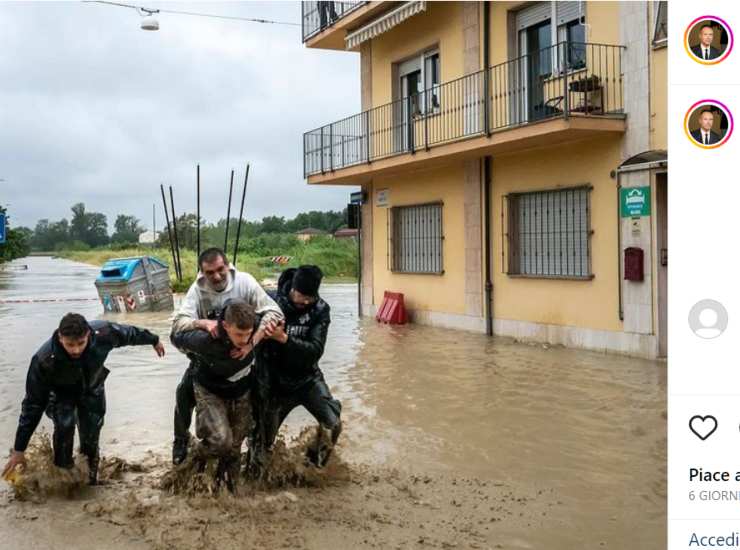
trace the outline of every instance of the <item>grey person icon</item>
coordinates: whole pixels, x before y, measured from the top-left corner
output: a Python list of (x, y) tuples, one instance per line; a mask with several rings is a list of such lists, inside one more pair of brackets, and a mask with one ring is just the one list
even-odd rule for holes
[(713, 339), (719, 337), (726, 330), (728, 323), (728, 315), (727, 311), (721, 303), (715, 300), (709, 299), (705, 299), (698, 302), (691, 308), (688, 319), (691, 330), (698, 336), (704, 339)]

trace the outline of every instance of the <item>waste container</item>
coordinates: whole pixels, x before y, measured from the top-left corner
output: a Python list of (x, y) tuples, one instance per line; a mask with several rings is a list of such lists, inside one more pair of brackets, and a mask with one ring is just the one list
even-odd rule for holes
[(157, 258), (148, 256), (111, 259), (103, 265), (95, 283), (100, 299), (106, 312), (142, 312), (172, 310), (174, 306), (172, 292), (170, 286), (168, 266)]

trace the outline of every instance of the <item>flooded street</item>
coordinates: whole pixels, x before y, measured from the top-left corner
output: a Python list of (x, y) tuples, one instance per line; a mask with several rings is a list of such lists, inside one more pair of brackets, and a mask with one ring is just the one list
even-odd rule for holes
[[(518, 343), (511, 340), (421, 326), (390, 327), (357, 317), (354, 285), (326, 285), (321, 292), (332, 308), (332, 323), (322, 367), (327, 381), (343, 405), (344, 427), (338, 454), (350, 470), (351, 481), (321, 489), (296, 489), (297, 506), (269, 504), (277, 515), (263, 524), (258, 514), (247, 523), (268, 547), (279, 541), (296, 548), (417, 547), (650, 550), (665, 547), (666, 363)], [(158, 360), (150, 347), (114, 350), (106, 366), (112, 371), (106, 384), (108, 411), (101, 439), (101, 454), (164, 466), (170, 455), (175, 388), (188, 360), (168, 343), (170, 312), (110, 317), (115, 320), (149, 328), (166, 340), (168, 356)], [(136, 523), (137, 518), (102, 504), (91, 514), (89, 504), (111, 499), (115, 489), (136, 497), (140, 483), (96, 489), (72, 504), (50, 500), (47, 504), (15, 503), (6, 485), (2, 486), (0, 541), (51, 548), (55, 541), (66, 548), (188, 547), (181, 539), (170, 539)], [(96, 300), (0, 304), (0, 439), (7, 449), (13, 442), (30, 357), (53, 332), (64, 312), (77, 311), (90, 319), (102, 317), (102, 306)], [(0, 274), (0, 300), (94, 299), (97, 268), (58, 259), (35, 257), (18, 260)], [(299, 409), (288, 418), (287, 432), (295, 436), (311, 419)], [(182, 502), (169, 500), (161, 522), (188, 517)], [(194, 545), (219, 543), (225, 529), (192, 541)], [(55, 538), (73, 533), (77, 542), (71, 546)], [(150, 487), (140, 490), (149, 499), (158, 499)], [(50, 420), (41, 421), (51, 431)]]

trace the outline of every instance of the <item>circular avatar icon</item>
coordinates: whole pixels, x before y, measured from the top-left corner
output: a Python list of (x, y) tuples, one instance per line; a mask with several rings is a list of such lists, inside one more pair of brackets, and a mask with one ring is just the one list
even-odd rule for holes
[(711, 99), (703, 99), (693, 104), (687, 111), (684, 120), (685, 134), (693, 144), (704, 149), (715, 149), (727, 142), (732, 134), (734, 127), (734, 120), (732, 114), (725, 104), (717, 100)]
[(721, 18), (710, 15), (703, 15), (693, 20), (688, 26), (684, 35), (684, 46), (686, 51), (693, 60), (704, 65), (715, 65), (726, 59), (731, 52), (734, 44), (733, 33), (729, 25)]
[(718, 337), (725, 331), (728, 325), (728, 315), (727, 311), (721, 303), (715, 300), (710, 299), (706, 299), (698, 302), (691, 308), (688, 319), (691, 330), (698, 336), (705, 339), (713, 339)]

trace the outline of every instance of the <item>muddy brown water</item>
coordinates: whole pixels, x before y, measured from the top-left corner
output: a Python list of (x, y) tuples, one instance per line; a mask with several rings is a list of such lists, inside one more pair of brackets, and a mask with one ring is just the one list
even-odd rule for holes
[[(332, 390), (343, 403), (344, 432), (339, 450), (343, 463), (356, 472), (353, 484), (310, 492), (314, 510), (325, 497), (327, 514), (333, 514), (329, 501), (343, 501), (345, 516), (300, 523), (312, 510), (295, 505), (294, 531), (268, 530), (270, 546), (280, 537), (295, 547), (407, 547), (424, 546), (490, 548), (595, 548), (656, 549), (665, 547), (666, 363), (515, 342), (511, 340), (421, 326), (390, 327), (357, 317), (354, 285), (325, 285), (322, 294), (332, 307), (331, 333), (321, 365)], [(107, 382), (108, 413), (101, 437), (102, 454), (130, 461), (153, 461), (163, 466), (170, 452), (174, 389), (188, 362), (168, 344), (166, 358), (158, 359), (150, 348), (115, 349), (106, 365), (112, 370)], [(75, 547), (95, 547), (102, 536), (110, 547), (170, 547), (164, 532), (154, 535), (140, 525), (134, 530), (135, 514), (99, 523), (111, 491), (125, 491), (128, 499), (159, 499), (155, 491), (138, 483), (86, 494), (84, 506), (97, 505), (96, 518), (83, 517), (91, 532), (87, 538), (72, 528), (59, 511), (69, 505), (58, 500), (36, 505), (15, 502), (7, 488), (2, 487), (0, 540), (48, 548), (73, 531), (77, 536)], [(0, 441), (12, 446), (29, 359), (67, 311), (76, 311), (90, 318), (102, 318), (102, 307), (95, 301), (0, 304)], [(16, 261), (0, 274), (0, 300), (94, 298), (97, 268), (61, 259), (33, 257)], [(167, 338), (170, 313), (108, 316), (115, 320), (146, 327)], [(299, 409), (287, 419), (286, 435), (295, 435), (312, 419)], [(505, 510), (504, 522), (493, 516), (492, 499), (516, 501)], [(13, 269), (23, 263), (29, 270)], [(48, 418), (41, 425), (52, 429)]]

